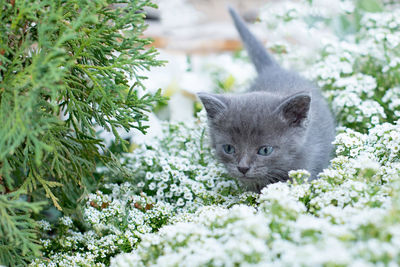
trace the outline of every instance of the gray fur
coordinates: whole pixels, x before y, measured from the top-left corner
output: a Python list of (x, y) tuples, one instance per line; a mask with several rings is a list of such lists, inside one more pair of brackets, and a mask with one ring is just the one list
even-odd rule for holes
[[(311, 179), (316, 178), (317, 174), (328, 165), (331, 155), (332, 148), (331, 144), (334, 138), (334, 121), (327, 104), (316, 87), (296, 74), (281, 68), (266, 51), (262, 45), (250, 32), (234, 10), (229, 9), (247, 50), (258, 72), (258, 77), (250, 88), (248, 93), (240, 94), (228, 94), (222, 95), (203, 93), (198, 94), (207, 112), (211, 142), (216, 151), (217, 158), (223, 163), (230, 174), (247, 184), (253, 191), (260, 191), (262, 187), (275, 182), (288, 180), (288, 171), (298, 169), (307, 169), (311, 174)], [(274, 147), (274, 151), (269, 156), (264, 156), (257, 153), (260, 148), (265, 145)], [(223, 148), (224, 144), (234, 145), (235, 150), (234, 154), (227, 154)]]
[(229, 11), (236, 27), (240, 35), (242, 40), (245, 40), (244, 44), (253, 63), (258, 73), (261, 73), (266, 65), (278, 65), (274, 59), (267, 53), (264, 47), (260, 41), (252, 34), (246, 26), (244, 22), (241, 18), (233, 8), (229, 7)]

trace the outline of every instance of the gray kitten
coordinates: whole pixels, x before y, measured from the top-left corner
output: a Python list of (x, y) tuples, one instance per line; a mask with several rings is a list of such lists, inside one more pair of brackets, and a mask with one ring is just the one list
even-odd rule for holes
[(216, 156), (223, 163), (230, 174), (248, 185), (250, 190), (259, 191), (265, 186), (271, 183), (288, 180), (288, 174), (289, 170), (306, 169), (311, 173), (311, 179), (315, 179), (317, 174), (328, 165), (331, 156), (332, 148), (331, 144), (334, 138), (335, 132), (334, 120), (327, 104), (316, 87), (293, 72), (282, 69), (267, 52), (261, 42), (256, 39), (236, 12), (230, 7), (230, 13), (247, 51), (257, 71), (258, 76), (247, 94), (223, 95), (204, 93), (197, 93), (207, 112), (209, 129), (212, 145), (216, 151)]

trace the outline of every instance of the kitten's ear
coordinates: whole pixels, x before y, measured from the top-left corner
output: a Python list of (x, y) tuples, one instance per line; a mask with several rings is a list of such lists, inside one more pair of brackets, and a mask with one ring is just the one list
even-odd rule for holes
[(199, 92), (201, 93), (197, 93), (197, 95), (200, 99), (204, 106), (207, 112), (208, 117), (212, 119), (222, 112), (227, 109), (228, 99), (222, 95)]
[(303, 126), (303, 122), (305, 122), (308, 116), (309, 110), (310, 110), (311, 98), (310, 94), (306, 92), (300, 92), (285, 99), (278, 107), (275, 112), (278, 112), (289, 125), (293, 127)]

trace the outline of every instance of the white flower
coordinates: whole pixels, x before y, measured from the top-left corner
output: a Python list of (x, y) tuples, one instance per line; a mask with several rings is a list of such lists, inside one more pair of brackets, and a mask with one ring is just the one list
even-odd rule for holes
[(51, 231), (51, 227), (49, 222), (45, 220), (41, 220), (37, 222), (39, 223), (38, 224), (40, 228), (44, 231)]
[[(361, 266), (396, 266), (400, 257), (400, 229), (396, 220), (400, 215), (400, 92), (398, 81), (400, 60), (398, 49), (400, 42), (400, 11), (392, 6), (390, 11), (369, 13), (359, 10), (352, 0), (302, 1), (273, 3), (261, 13), (261, 27), (271, 29), (275, 34), (268, 34), (269, 46), (282, 65), (302, 69), (304, 74), (320, 86), (330, 103), (339, 125), (335, 139), (336, 155), (315, 180), (309, 182), (309, 172), (305, 170), (293, 170), (288, 173), (294, 181), (269, 185), (259, 194), (241, 191), (235, 179), (230, 179), (215, 158), (207, 136), (207, 118), (204, 108), (196, 120), (179, 123), (161, 123), (162, 134), (145, 141), (132, 153), (124, 154), (121, 160), (131, 171), (132, 177), (124, 184), (110, 183), (101, 185), (99, 191), (88, 195), (83, 207), (83, 223), (89, 226), (90, 230), (82, 233), (71, 228), (52, 239), (41, 237), (41, 242), (46, 249), (45, 261), (38, 259), (31, 266), (103, 266), (111, 256), (129, 250), (133, 252), (118, 255), (111, 259), (112, 266), (317, 266), (332, 265)], [(212, 57), (201, 64), (193, 57), (193, 65), (202, 65), (201, 74), (197, 69), (186, 74), (182, 69), (183, 85), (190, 87), (190, 78), (200, 81), (204, 78), (201, 88), (213, 80), (244, 90), (249, 79), (254, 76), (251, 64), (245, 60), (243, 51), (236, 60), (227, 54), (217, 58)], [(339, 20), (346, 20), (353, 11), (362, 17), (358, 33), (337, 37), (331, 27)], [(72, 227), (70, 217), (61, 217), (60, 223)], [(44, 221), (38, 223), (46, 231), (50, 230), (50, 225)]]
[(64, 225), (69, 227), (70, 226), (71, 226), (73, 222), (72, 221), (70, 217), (68, 216), (64, 216), (60, 218), (60, 223)]

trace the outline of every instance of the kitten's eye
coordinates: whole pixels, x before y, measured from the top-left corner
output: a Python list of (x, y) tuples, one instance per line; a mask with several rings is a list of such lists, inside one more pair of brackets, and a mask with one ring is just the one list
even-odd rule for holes
[(271, 146), (263, 146), (258, 150), (258, 154), (263, 156), (267, 156), (271, 154), (273, 152), (274, 148)]
[(230, 154), (231, 154), (235, 153), (235, 149), (232, 145), (228, 144), (225, 144), (222, 146), (225, 152), (225, 153)]

